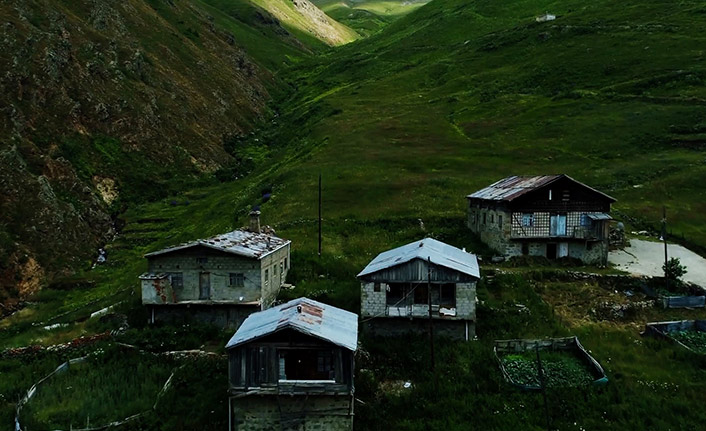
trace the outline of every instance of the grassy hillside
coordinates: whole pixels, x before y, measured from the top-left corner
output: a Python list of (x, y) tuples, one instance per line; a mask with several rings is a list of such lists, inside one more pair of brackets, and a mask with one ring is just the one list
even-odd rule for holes
[(396, 19), (426, 4), (430, 0), (402, 1), (372, 0), (314, 0), (313, 2), (327, 14), (339, 22), (343, 23), (354, 29), (360, 34), (364, 36), (368, 36), (380, 30)]
[(248, 170), (241, 162), (249, 157), (230, 147), (226, 152), (225, 143), (246, 133), (269, 116), (266, 105), (271, 96), (284, 88), (274, 75), (285, 65), (294, 63), (326, 46), (312, 37), (302, 41), (293, 35), (265, 10), (250, 2), (184, 1), (51, 1), (6, 1), (0, 7), (0, 16), (5, 24), (0, 31), (5, 42), (0, 61), (4, 73), (0, 81), (0, 245), (0, 304), (35, 291), (51, 279), (89, 263), (114, 232), (110, 215), (122, 211), (129, 204), (154, 199), (186, 186), (221, 168), (242, 175)]
[[(616, 208), (639, 223), (656, 226), (666, 205), (672, 229), (692, 243), (706, 246), (704, 191), (700, 184), (706, 176), (703, 154), (704, 111), (703, 26), (706, 19), (700, 3), (630, 2), (622, 4), (538, 1), (483, 1), (437, 0), (394, 22), (380, 34), (304, 64), (289, 75), (290, 83), (300, 89), (293, 98), (280, 105), (284, 120), (281, 136), (320, 144), (307, 160), (277, 173), (284, 192), (277, 211), (282, 219), (313, 217), (314, 209), (300, 203), (300, 191), (312, 188), (317, 172), (323, 172), (328, 204), (327, 217), (379, 217), (400, 216), (423, 217), (453, 214), (462, 218), (465, 195), (509, 174), (567, 173), (618, 198)], [(534, 17), (548, 11), (559, 16), (554, 22), (536, 23)]]

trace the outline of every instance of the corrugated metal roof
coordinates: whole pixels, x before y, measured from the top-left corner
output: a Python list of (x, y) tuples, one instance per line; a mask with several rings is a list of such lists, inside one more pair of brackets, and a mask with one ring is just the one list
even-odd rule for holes
[(469, 275), (475, 277), (480, 278), (479, 268), (476, 256), (452, 246), (431, 238), (427, 238), (381, 253), (366, 266), (358, 275), (358, 277), (373, 273), (408, 262), (415, 259), (419, 259), (426, 260), (430, 257), (432, 263), (452, 269)]
[(234, 231), (222, 234), (209, 238), (186, 243), (172, 247), (146, 254), (145, 257), (155, 256), (180, 250), (196, 246), (203, 246), (225, 252), (253, 258), (261, 258), (287, 245), (290, 241), (278, 237), (271, 234), (252, 232), (245, 230), (234, 230)]
[(467, 196), (467, 198), (500, 201), (510, 201), (531, 191), (541, 188), (562, 178), (566, 178), (601, 195), (614, 202), (617, 200), (608, 195), (590, 187), (564, 174), (556, 175), (526, 176), (513, 176), (507, 177), (496, 182), (487, 187), (477, 191)]
[(543, 175), (541, 176), (511, 176), (500, 180), (483, 189), (477, 191), (466, 197), (488, 200), (504, 200), (509, 201), (530, 191), (537, 189), (562, 177), (564, 175)]
[(592, 220), (610, 220), (614, 219), (608, 214), (604, 213), (591, 213), (587, 214), (587, 217)]
[[(307, 298), (303, 297), (269, 309), (249, 315), (227, 344), (225, 348), (231, 348), (287, 328), (327, 341), (352, 351), (357, 350), (358, 324), (358, 318), (356, 314)], [(301, 312), (297, 311), (300, 305)]]

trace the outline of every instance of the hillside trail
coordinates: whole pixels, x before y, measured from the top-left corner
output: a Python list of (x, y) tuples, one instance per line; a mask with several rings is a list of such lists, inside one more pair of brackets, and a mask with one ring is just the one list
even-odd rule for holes
[[(651, 276), (663, 276), (664, 244), (659, 242), (631, 239), (630, 246), (622, 250), (610, 251), (608, 259), (616, 268), (633, 274)], [(675, 244), (668, 244), (668, 258), (679, 258), (682, 265), (686, 266), (687, 272), (683, 277), (684, 281), (691, 282), (706, 288), (706, 259), (682, 246)]]

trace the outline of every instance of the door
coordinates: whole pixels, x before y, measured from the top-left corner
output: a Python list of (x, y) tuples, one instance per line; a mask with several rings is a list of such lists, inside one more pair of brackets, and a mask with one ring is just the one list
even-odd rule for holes
[(199, 279), (199, 300), (206, 300), (210, 299), (210, 273), (206, 272), (201, 272)]
[(557, 214), (558, 215), (551, 215), (550, 220), (550, 236), (566, 236), (567, 225), (566, 221), (567, 217), (565, 214), (561, 215)]
[(549, 259), (556, 259), (557, 255), (557, 244), (555, 243), (548, 243), (546, 246), (546, 257)]
[(567, 243), (559, 243), (558, 245), (557, 256), (558, 258), (567, 257), (569, 254), (569, 244)]

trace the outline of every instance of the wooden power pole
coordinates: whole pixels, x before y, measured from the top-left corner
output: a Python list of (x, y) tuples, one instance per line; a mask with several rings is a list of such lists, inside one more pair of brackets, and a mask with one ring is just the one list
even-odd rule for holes
[(434, 348), (433, 322), (432, 311), (431, 279), (431, 260), (429, 255), (427, 265), (428, 269), (427, 274), (428, 306), (429, 328), (430, 349), (431, 367), (432, 373), (435, 367)]
[(319, 173), (318, 186), (318, 256), (321, 257), (322, 251), (322, 177)]
[(662, 237), (664, 244), (664, 273), (666, 286), (666, 290), (669, 291), (669, 279), (667, 269), (668, 271), (668, 257), (667, 242), (666, 211), (666, 207), (663, 206), (662, 232)]

